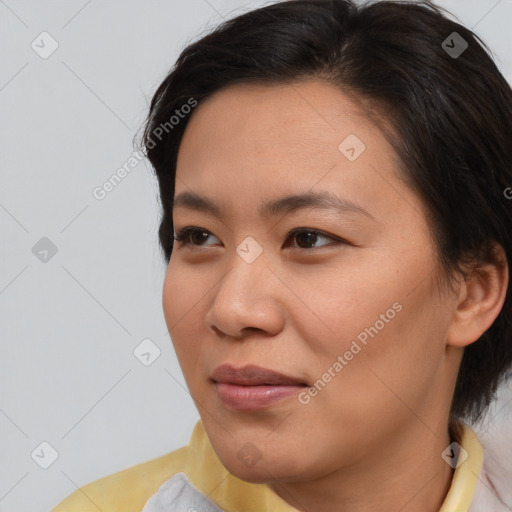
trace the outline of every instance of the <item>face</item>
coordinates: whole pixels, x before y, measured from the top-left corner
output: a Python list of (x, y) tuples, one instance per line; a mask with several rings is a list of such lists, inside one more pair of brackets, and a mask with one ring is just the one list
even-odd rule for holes
[[(186, 381), (214, 449), (225, 466), (238, 477), (251, 482), (311, 480), (336, 471), (385, 460), (385, 451), (395, 449), (408, 437), (431, 439), (436, 428), (445, 427), (458, 363), (447, 356), (446, 335), (455, 304), (437, 288), (434, 250), (422, 200), (401, 180), (393, 152), (379, 129), (361, 113), (357, 105), (332, 85), (313, 80), (291, 86), (235, 85), (216, 93), (197, 107), (185, 131), (178, 155), (175, 199), (190, 192), (217, 206), (215, 213), (201, 201), (177, 200), (173, 212), (175, 235), (185, 228), (194, 227), (174, 247), (164, 282), (163, 304), (166, 321)], [(226, 364), (237, 370), (253, 365), (294, 378), (275, 380), (263, 371), (217, 375), (216, 368)], [(284, 200), (288, 195), (305, 197)]]

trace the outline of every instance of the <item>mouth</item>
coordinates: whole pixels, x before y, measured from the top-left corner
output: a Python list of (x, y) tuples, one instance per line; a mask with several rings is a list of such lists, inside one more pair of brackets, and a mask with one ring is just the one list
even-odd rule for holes
[(224, 406), (232, 411), (249, 412), (265, 409), (297, 394), (308, 384), (302, 379), (257, 366), (251, 365), (240, 368), (225, 364), (216, 368), (210, 377)]
[(309, 386), (303, 379), (265, 368), (254, 365), (249, 365), (239, 368), (229, 364), (224, 364), (217, 367), (212, 373), (211, 378), (215, 383), (223, 383), (241, 386)]

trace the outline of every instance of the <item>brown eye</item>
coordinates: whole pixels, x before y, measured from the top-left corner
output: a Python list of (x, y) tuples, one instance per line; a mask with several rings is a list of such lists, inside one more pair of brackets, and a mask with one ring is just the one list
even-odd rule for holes
[(303, 247), (302, 244), (309, 246), (310, 244), (314, 244), (317, 241), (318, 235), (316, 232), (312, 231), (303, 231), (295, 234), (296, 239), (300, 248), (310, 248), (308, 247)]
[(333, 245), (331, 244), (323, 244), (319, 246), (315, 247), (313, 246), (318, 240), (322, 238), (328, 240), (330, 240), (335, 243), (344, 243), (348, 244), (348, 242), (338, 238), (323, 233), (317, 230), (313, 229), (298, 228), (292, 231), (289, 238), (296, 239), (298, 247), (295, 249), (307, 251), (313, 249), (319, 248), (328, 245)]
[(180, 242), (182, 246), (192, 245), (193, 246), (202, 246), (203, 242), (207, 239), (210, 234), (209, 231), (202, 228), (190, 227), (186, 227), (179, 231), (177, 235), (174, 236), (174, 240)]

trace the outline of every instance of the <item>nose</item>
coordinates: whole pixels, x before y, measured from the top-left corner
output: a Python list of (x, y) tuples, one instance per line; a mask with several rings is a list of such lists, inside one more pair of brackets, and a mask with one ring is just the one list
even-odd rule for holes
[(285, 316), (283, 311), (282, 296), (282, 284), (267, 265), (265, 259), (261, 256), (249, 264), (237, 255), (232, 268), (222, 277), (210, 307), (205, 317), (207, 327), (219, 336), (227, 336), (237, 339), (242, 339), (254, 331), (261, 331), (267, 335), (275, 335), (282, 330)]

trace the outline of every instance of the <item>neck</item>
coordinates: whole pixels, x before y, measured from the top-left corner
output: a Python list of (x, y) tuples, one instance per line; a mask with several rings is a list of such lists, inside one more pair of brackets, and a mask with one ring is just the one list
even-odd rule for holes
[(422, 512), (438, 512), (449, 490), (453, 475), (453, 470), (440, 455), (451, 442), (447, 426), (432, 431), (420, 421), (416, 421), (399, 435), (394, 433), (392, 438), (381, 440), (380, 445), (365, 458), (312, 481), (302, 482), (268, 483), (269, 487), (292, 506), (301, 511), (318, 512), (329, 510), (333, 512), (375, 512), (379, 511)]

